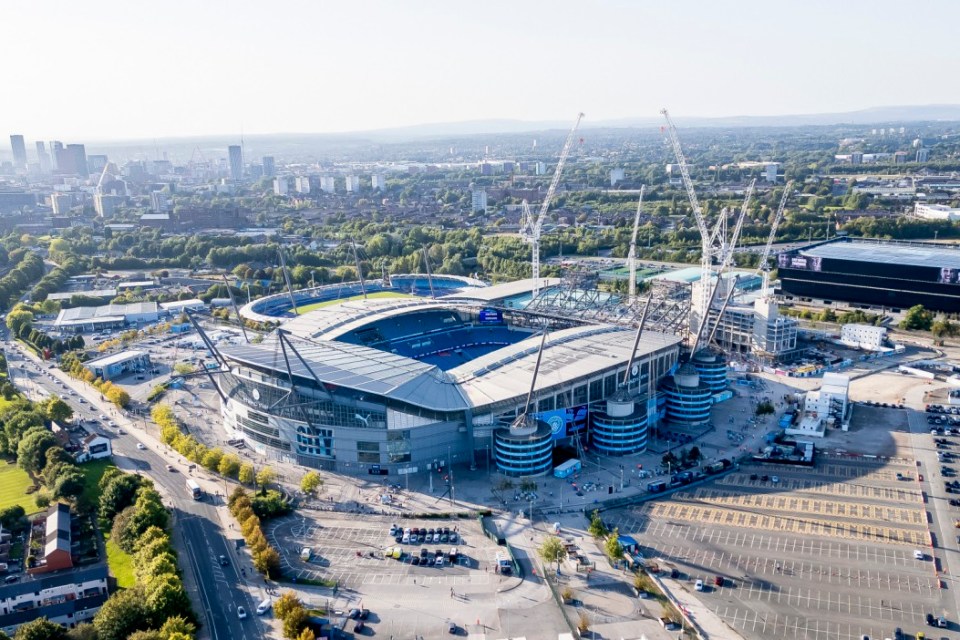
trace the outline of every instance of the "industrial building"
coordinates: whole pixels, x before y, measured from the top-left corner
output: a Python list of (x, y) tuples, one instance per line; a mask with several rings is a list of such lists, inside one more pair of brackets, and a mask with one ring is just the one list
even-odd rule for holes
[(151, 363), (149, 354), (143, 351), (135, 350), (128, 350), (94, 359), (84, 363), (84, 367), (95, 374), (95, 376), (104, 380), (111, 380), (126, 374), (139, 371), (143, 371), (149, 368)]
[(778, 257), (778, 271), (781, 282), (780, 292), (787, 301), (845, 302), (853, 305), (900, 311), (919, 304), (932, 311), (960, 312), (960, 248), (930, 243), (839, 238), (780, 253)]
[(156, 322), (160, 317), (157, 302), (137, 302), (128, 304), (112, 304), (94, 307), (75, 307), (61, 310), (54, 323), (55, 327), (63, 331), (72, 331), (77, 333), (122, 327), (129, 324)]
[[(456, 302), (412, 298), (356, 300), (318, 309), (288, 321), (261, 343), (223, 347), (215, 353), (221, 372), (214, 377), (221, 397), (224, 424), (229, 436), (244, 438), (253, 449), (307, 466), (360, 474), (412, 473), (456, 463), (480, 464), (486, 460), (508, 475), (543, 475), (552, 469), (552, 452), (556, 442), (576, 440), (593, 425), (593, 446), (608, 454), (632, 453), (645, 448), (648, 419), (654, 420), (656, 387), (679, 360), (680, 337), (645, 331), (633, 356), (634, 331), (620, 326), (551, 319), (512, 310), (490, 308), (486, 300), (469, 301), (468, 291)], [(530, 408), (525, 404), (533, 380), (544, 322), (550, 322)]]

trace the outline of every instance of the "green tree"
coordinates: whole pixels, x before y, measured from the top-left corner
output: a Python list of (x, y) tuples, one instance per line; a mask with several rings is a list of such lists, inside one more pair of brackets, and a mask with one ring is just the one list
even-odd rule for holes
[(775, 407), (771, 401), (766, 400), (758, 403), (755, 413), (759, 416), (775, 413)]
[(930, 330), (933, 323), (933, 313), (927, 310), (921, 305), (916, 305), (907, 310), (899, 326), (904, 329), (913, 330), (921, 330), (923, 331)]
[(608, 536), (604, 546), (605, 551), (610, 558), (615, 560), (620, 558), (624, 552), (623, 547), (619, 540), (619, 533), (618, 528), (615, 528), (612, 533)]
[(241, 467), (241, 463), (238, 456), (231, 453), (227, 453), (222, 456), (218, 465), (218, 472), (222, 475), (229, 478), (236, 478)]
[(316, 471), (309, 471), (302, 477), (300, 484), (301, 491), (309, 495), (315, 495), (319, 487), (323, 485), (323, 480)]
[(173, 634), (179, 634), (187, 637), (191, 639), (196, 631), (196, 625), (182, 615), (174, 615), (167, 618), (160, 629), (161, 636), (166, 640), (170, 640)]
[(298, 636), (296, 640), (317, 640), (314, 631), (309, 627), (305, 627)]
[(42, 427), (33, 427), (25, 433), (18, 444), (17, 453), (17, 464), (31, 476), (36, 476), (42, 469), (46, 461), (45, 455), (47, 450), (59, 444), (56, 438), (50, 431)]
[(179, 614), (186, 611), (190, 611), (190, 602), (179, 576), (166, 574), (158, 577), (145, 586), (146, 596), (145, 604), (154, 625), (158, 625), (172, 616)]
[(601, 518), (598, 510), (594, 510), (591, 515), (591, 520), (587, 531), (593, 536), (597, 538), (601, 538), (607, 535), (608, 529)]
[(101, 481), (102, 490), (100, 499), (99, 514), (103, 520), (112, 520), (115, 515), (135, 502), (138, 489), (146, 482), (138, 475), (121, 472), (112, 476), (110, 481), (104, 486)]
[(66, 630), (58, 624), (51, 622), (46, 617), (41, 617), (21, 625), (17, 630), (14, 636), (14, 640), (64, 640), (66, 637)]
[(555, 536), (550, 536), (542, 543), (538, 549), (539, 556), (547, 563), (556, 563), (558, 571), (560, 565), (567, 557), (567, 551), (559, 537)]
[(931, 326), (931, 332), (933, 336), (938, 338), (947, 337), (954, 337), (960, 333), (960, 327), (946, 318), (940, 317)]
[(159, 631), (152, 629), (145, 630), (140, 630), (133, 633), (126, 640), (164, 640), (163, 636), (161, 635)]
[(249, 485), (253, 483), (255, 479), (255, 471), (253, 465), (249, 463), (242, 463), (238, 472), (238, 478), (239, 482), (245, 485)]
[(74, 414), (73, 408), (61, 399), (52, 395), (43, 406), (44, 413), (48, 419), (62, 425), (71, 420)]
[(96, 630), (92, 624), (88, 622), (83, 622), (76, 625), (74, 628), (67, 630), (67, 640), (98, 640), (98, 638)]
[(94, 618), (93, 624), (96, 629), (99, 640), (124, 640), (135, 631), (149, 627), (148, 613), (144, 601), (144, 594), (137, 587), (116, 592), (104, 603)]
[(7, 326), (13, 334), (20, 335), (23, 327), (32, 325), (34, 318), (33, 312), (23, 309), (14, 309), (7, 314), (6, 321)]
[(82, 471), (74, 465), (63, 465), (66, 467), (63, 472), (58, 474), (54, 482), (49, 488), (53, 497), (74, 500), (81, 496), (84, 490), (86, 479)]
[(280, 557), (277, 551), (273, 548), (268, 546), (264, 549), (253, 554), (253, 563), (256, 570), (260, 573), (271, 578), (277, 578), (280, 574)]

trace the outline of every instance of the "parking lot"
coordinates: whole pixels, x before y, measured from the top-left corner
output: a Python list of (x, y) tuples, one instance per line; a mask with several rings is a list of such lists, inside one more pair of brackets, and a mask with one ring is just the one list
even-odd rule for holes
[[(688, 489), (638, 507), (604, 513), (608, 524), (637, 539), (648, 562), (667, 570), (676, 569), (681, 587), (693, 591), (697, 580), (703, 580), (702, 601), (746, 638), (788, 637), (815, 640), (860, 640), (863, 633), (872, 638), (893, 637), (894, 628), (901, 627), (911, 636), (920, 630), (939, 639), (948, 630), (927, 628), (924, 616), (946, 614), (955, 626), (956, 612), (934, 610), (934, 603), (940, 601), (940, 590), (934, 569), (923, 497), (917, 484), (915, 461), (827, 458), (814, 468), (768, 465), (747, 466), (710, 484)], [(915, 551), (920, 549), (923, 559), (915, 559)]]
[[(455, 588), (460, 585), (484, 585), (500, 583), (500, 576), (492, 571), (499, 547), (482, 534), (479, 524), (472, 520), (403, 520), (398, 522), (382, 516), (365, 516), (363, 520), (323, 517), (322, 522), (298, 515), (273, 522), (268, 530), (268, 536), (280, 552), (285, 573), (301, 579), (336, 581), (339, 586), (356, 588), (366, 585), (448, 585)], [(435, 528), (439, 526), (458, 530), (457, 542), (408, 544), (398, 543), (388, 533), (395, 522), (402, 527)], [(385, 557), (384, 551), (399, 548), (402, 553), (401, 558)], [(431, 560), (430, 566), (420, 565), (421, 548)], [(444, 559), (443, 567), (433, 564), (438, 551)], [(310, 560), (304, 560), (300, 554), (305, 547), (311, 550)], [(458, 551), (456, 559), (451, 564), (449, 551), (455, 546)]]

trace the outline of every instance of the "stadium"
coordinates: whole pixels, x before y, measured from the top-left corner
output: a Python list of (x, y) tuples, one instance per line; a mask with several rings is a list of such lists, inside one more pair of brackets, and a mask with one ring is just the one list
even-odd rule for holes
[(778, 254), (778, 272), (781, 282), (780, 291), (789, 302), (815, 300), (827, 302), (842, 301), (860, 306), (899, 311), (918, 304), (935, 311), (960, 312), (960, 249), (954, 246), (930, 243), (893, 241), (875, 241), (845, 238), (818, 243)]
[[(281, 321), (281, 325), (260, 343), (222, 347), (215, 354), (222, 366), (216, 378), (226, 432), (264, 454), (306, 466), (357, 474), (408, 474), (453, 464), (494, 465), (503, 473), (516, 476), (543, 475), (553, 469), (556, 445), (586, 446), (613, 456), (645, 450), (647, 428), (656, 415), (655, 388), (679, 360), (680, 337), (645, 330), (633, 355), (635, 330), (612, 324), (588, 323), (511, 308), (508, 301), (529, 296), (534, 284), (529, 280), (488, 287), (468, 279), (444, 277), (442, 286), (434, 276), (432, 293), (442, 290), (444, 297), (405, 297), (349, 299), (293, 316), (278, 295), (252, 302), (242, 312)], [(531, 403), (526, 405), (544, 329), (547, 333)], [(304, 305), (320, 296), (313, 290), (302, 295)], [(409, 283), (428, 283), (427, 276), (410, 276)]]

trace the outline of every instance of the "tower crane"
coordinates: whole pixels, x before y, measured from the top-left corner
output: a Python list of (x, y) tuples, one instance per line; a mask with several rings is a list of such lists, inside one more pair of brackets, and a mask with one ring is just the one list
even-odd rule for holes
[(540, 286), (540, 241), (543, 225), (549, 207), (559, 183), (564, 165), (572, 147), (575, 134), (585, 113), (579, 113), (574, 124), (565, 141), (553, 177), (536, 218), (533, 217), (526, 201), (523, 202), (523, 210), (520, 231), (521, 237), (532, 244), (532, 277), (534, 282), (533, 291), (533, 298), (538, 297)]
[(783, 216), (787, 199), (794, 181), (790, 181), (786, 184), (772, 224), (770, 233), (760, 258), (758, 264), (755, 274), (762, 271), (763, 282), (761, 290), (763, 298), (769, 296), (769, 276), (770, 268), (768, 262), (772, 246), (779, 226)]
[(642, 207), (643, 198), (645, 190), (645, 184), (641, 187), (629, 249), (628, 257), (629, 281), (629, 296), (628, 300), (631, 305), (636, 301), (636, 243)]
[[(683, 182), (701, 238), (701, 276), (700, 280), (702, 284), (699, 288), (699, 299), (694, 301), (694, 311), (705, 317), (710, 305), (711, 293), (709, 285), (712, 271), (711, 267), (712, 257), (715, 252), (713, 241), (719, 229), (715, 229), (714, 234), (709, 230), (705, 221), (700, 203), (693, 186), (679, 140), (674, 123), (669, 115), (668, 110), (664, 108), (660, 112), (666, 120), (666, 129), (677, 161), (679, 165)], [(692, 324), (695, 328), (698, 323)]]

